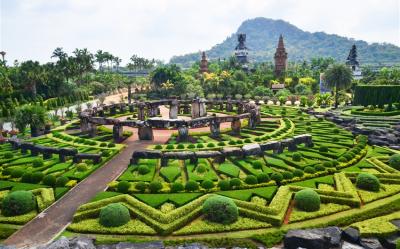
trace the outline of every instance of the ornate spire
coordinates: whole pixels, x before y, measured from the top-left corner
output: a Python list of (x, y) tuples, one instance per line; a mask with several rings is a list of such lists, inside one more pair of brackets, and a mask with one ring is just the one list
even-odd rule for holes
[(359, 62), (357, 60), (357, 49), (355, 44), (354, 43), (350, 51), (346, 61), (346, 64), (352, 66), (357, 67), (359, 66)]
[(208, 68), (208, 60), (207, 60), (205, 52), (202, 52), (202, 57), (200, 63), (200, 73), (208, 72), (209, 71)]
[(235, 55), (239, 63), (243, 65), (248, 63), (248, 59), (247, 57), (248, 53), (248, 49), (245, 44), (246, 40), (246, 34), (241, 34), (238, 34), (238, 44), (235, 48)]
[(284, 76), (283, 75), (286, 70), (287, 64), (287, 55), (288, 55), (285, 49), (284, 44), (282, 33), (279, 38), (278, 45), (275, 54), (274, 58), (275, 60), (275, 76), (278, 77)]

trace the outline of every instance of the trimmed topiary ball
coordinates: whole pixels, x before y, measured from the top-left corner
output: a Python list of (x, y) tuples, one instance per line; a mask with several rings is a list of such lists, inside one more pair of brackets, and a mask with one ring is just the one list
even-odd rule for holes
[(32, 161), (32, 165), (34, 168), (43, 166), (44, 162), (43, 163), (43, 159), (39, 158), (37, 158)]
[(76, 170), (80, 172), (83, 172), (88, 170), (88, 167), (86, 163), (78, 163), (76, 166)]
[(162, 188), (162, 186), (161, 182), (157, 181), (152, 181), (149, 185), (149, 189), (151, 193), (155, 193), (159, 192)]
[(224, 224), (230, 224), (237, 221), (239, 213), (236, 205), (233, 200), (229, 198), (221, 196), (214, 196), (207, 199), (204, 203), (202, 209), (203, 213), (208, 220), (214, 222)]
[(295, 169), (293, 172), (293, 175), (296, 177), (300, 177), (304, 175), (304, 172), (303, 171), (299, 169)]
[(34, 195), (29, 191), (20, 190), (22, 191), (17, 191), (9, 193), (3, 200), (2, 203), (2, 214), (5, 216), (13, 216), (25, 214), (35, 209), (36, 207), (36, 201)]
[(10, 159), (14, 157), (14, 154), (11, 152), (8, 152), (4, 153), (4, 158), (6, 159)]
[(294, 153), (292, 155), (292, 160), (295, 161), (300, 161), (302, 157), (302, 154), (298, 152)]
[(128, 181), (122, 181), (118, 183), (117, 187), (117, 191), (121, 193), (128, 193), (129, 189), (131, 185)]
[(292, 179), (294, 177), (293, 173), (292, 173), (288, 171), (284, 171), (282, 174), (283, 178), (286, 179)]
[(214, 185), (213, 181), (206, 179), (208, 180), (204, 180), (201, 184), (202, 188), (206, 189), (207, 190), (211, 189), (215, 186)]
[(144, 182), (139, 182), (135, 184), (135, 189), (136, 189), (141, 192), (145, 192), (147, 188), (147, 184)]
[(196, 172), (200, 174), (202, 174), (206, 172), (206, 168), (204, 164), (199, 164), (196, 168)]
[(371, 174), (365, 173), (360, 173), (357, 177), (356, 181), (356, 185), (358, 188), (370, 191), (375, 191), (375, 192), (379, 191), (380, 187), (380, 183), (379, 179), (375, 176)]
[(315, 169), (313, 167), (309, 166), (308, 166), (304, 168), (304, 172), (308, 173), (309, 174), (314, 174), (315, 173)]
[(63, 176), (59, 177), (56, 179), (56, 186), (59, 187), (64, 187), (67, 183), (69, 180), (67, 177)]
[(257, 178), (253, 175), (248, 175), (245, 179), (245, 183), (252, 185), (257, 184), (258, 182)]
[(256, 169), (261, 169), (263, 165), (263, 163), (261, 161), (257, 160), (258, 161), (253, 161), (252, 164), (253, 168)]
[(328, 152), (328, 147), (326, 146), (322, 146), (319, 148), (319, 152)]
[(230, 182), (229, 180), (222, 180), (218, 182), (218, 186), (221, 190), (225, 191), (226, 190), (230, 190), (231, 187)]
[(24, 170), (18, 167), (16, 167), (12, 169), (10, 174), (12, 178), (18, 178), (20, 177), (24, 174)]
[(171, 192), (175, 193), (184, 190), (184, 185), (183, 187), (182, 183), (178, 182), (175, 182), (171, 184), (170, 187)]
[(190, 180), (188, 181), (187, 182), (185, 186), (186, 191), (194, 191), (198, 190), (199, 186), (199, 185), (196, 181)]
[(100, 210), (100, 218), (99, 220), (100, 224), (106, 227), (116, 227), (121, 226), (129, 222), (130, 218), (130, 216), (128, 208), (123, 205), (119, 203), (111, 203), (113, 204), (109, 204)]
[(41, 171), (32, 173), (31, 180), (32, 183), (37, 183), (41, 182), (44, 176), (43, 172), (39, 172)]
[(232, 178), (229, 182), (231, 187), (237, 187), (241, 186), (242, 182), (239, 178)]
[(56, 182), (56, 177), (53, 175), (46, 175), (45, 177), (44, 175), (43, 182), (44, 184), (50, 186), (55, 186)]
[(32, 181), (32, 174), (31, 172), (27, 172), (23, 174), (20, 181), (24, 183), (31, 183)]
[(388, 162), (390, 166), (398, 170), (400, 170), (400, 154), (395, 154), (390, 157)]
[(277, 184), (281, 184), (280, 183), (283, 179), (283, 175), (281, 173), (275, 172), (277, 173), (273, 173), (271, 176), (272, 181), (273, 179)]
[(268, 175), (269, 174), (263, 173), (261, 173), (257, 175), (257, 181), (260, 183), (264, 183), (269, 181), (270, 179)]
[(149, 170), (148, 166), (144, 165), (140, 165), (138, 168), (138, 172), (140, 175), (144, 175), (150, 172), (150, 168)]
[(320, 205), (321, 201), (320, 202), (320, 197), (314, 190), (310, 189), (304, 189), (296, 193), (294, 198), (296, 207), (301, 210), (305, 211), (310, 212), (316, 211), (320, 209)]

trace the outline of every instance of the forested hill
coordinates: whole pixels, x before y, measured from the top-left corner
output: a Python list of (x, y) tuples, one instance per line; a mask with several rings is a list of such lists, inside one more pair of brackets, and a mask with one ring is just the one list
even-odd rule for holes
[[(237, 33), (245, 33), (247, 36), (247, 46), (250, 50), (249, 54), (251, 62), (272, 61), (280, 33), (284, 36), (284, 40), (290, 61), (304, 60), (308, 60), (314, 57), (325, 57), (329, 56), (334, 58), (338, 61), (343, 61), (345, 60), (352, 45), (356, 43), (358, 50), (358, 56), (361, 64), (378, 63), (400, 63), (400, 47), (391, 44), (383, 43), (377, 43), (369, 44), (365, 41), (348, 38), (322, 32), (317, 32), (313, 33), (304, 31), (289, 23), (281, 20), (275, 20), (261, 17), (244, 21), (240, 26), (235, 34), (230, 35), (221, 43), (214, 46), (206, 52), (209, 59), (227, 58), (231, 56), (237, 43)], [(169, 63), (175, 63), (187, 66), (200, 59), (200, 54), (196, 52), (194, 53), (172, 57)]]

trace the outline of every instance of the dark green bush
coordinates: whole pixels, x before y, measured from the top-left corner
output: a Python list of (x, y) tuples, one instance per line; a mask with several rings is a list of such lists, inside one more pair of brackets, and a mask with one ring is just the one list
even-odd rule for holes
[(268, 175), (269, 174), (263, 173), (261, 173), (257, 175), (257, 179), (258, 183), (264, 183), (269, 181), (270, 179)]
[(324, 171), (325, 169), (325, 168), (322, 164), (319, 164), (315, 165), (315, 170), (320, 171)]
[(103, 142), (100, 144), (100, 147), (106, 147), (107, 145), (107, 143)]
[(36, 200), (32, 192), (28, 191), (20, 190), (22, 191), (17, 191), (9, 193), (3, 200), (1, 205), (2, 209), (2, 215), (7, 216), (13, 216), (25, 214), (35, 209), (36, 207)]
[(144, 182), (138, 182), (137, 184), (136, 182), (135, 189), (136, 189), (141, 192), (145, 192), (145, 191), (147, 188), (147, 184)]
[(174, 145), (170, 144), (169, 143), (166, 147), (167, 150), (173, 150), (174, 149)]
[(211, 189), (215, 186), (214, 185), (213, 181), (206, 179), (208, 180), (204, 180), (201, 184), (202, 188), (206, 189), (207, 190)]
[(388, 162), (390, 166), (398, 170), (400, 170), (400, 154), (395, 154), (391, 156), (390, 157)]
[(198, 190), (199, 186), (199, 185), (196, 181), (190, 180), (186, 182), (185, 189), (187, 191), (194, 191)]
[(280, 183), (283, 179), (283, 175), (280, 173), (276, 172), (271, 175), (271, 179), (274, 180), (277, 184), (281, 184)]
[(204, 148), (204, 145), (202, 143), (198, 143), (196, 147), (199, 148)]
[(258, 182), (257, 178), (253, 175), (248, 175), (245, 179), (245, 183), (251, 185), (257, 184)]
[(303, 171), (299, 169), (295, 169), (293, 172), (293, 175), (296, 177), (301, 177), (305, 174), (304, 173)]
[(116, 227), (121, 226), (129, 222), (130, 218), (130, 214), (128, 208), (123, 205), (124, 204), (116, 203), (111, 203), (101, 209), (100, 214), (99, 220), (100, 224), (106, 227)]
[(109, 143), (108, 146), (110, 148), (112, 148), (116, 146), (115, 143)]
[(178, 192), (183, 191), (184, 189), (184, 185), (183, 187), (182, 183), (178, 182), (175, 182), (170, 185), (171, 192), (175, 193)]
[(12, 175), (10, 176), (14, 178), (18, 178), (20, 177), (24, 174), (24, 170), (21, 168), (17, 167), (12, 169), (10, 175)]
[(326, 168), (334, 167), (333, 163), (330, 161), (327, 161), (323, 162), (322, 166), (324, 166)]
[(156, 144), (154, 148), (158, 150), (161, 149), (162, 149), (162, 145), (158, 144), (157, 145)]
[(41, 182), (44, 176), (43, 172), (34, 172), (33, 174), (32, 172), (31, 178), (31, 182), (33, 183), (37, 183)]
[(228, 180), (222, 180), (218, 182), (218, 187), (222, 190), (224, 191), (232, 189), (231, 188), (230, 181)]
[(292, 173), (288, 171), (284, 171), (282, 174), (283, 178), (286, 179), (292, 179), (294, 177), (293, 173)]
[(32, 181), (32, 173), (30, 172), (25, 172), (22, 176), (21, 178), (21, 182), (27, 183), (31, 183)]
[(144, 165), (140, 165), (138, 168), (138, 172), (140, 175), (144, 175), (150, 172), (150, 168), (149, 170), (148, 166)]
[(292, 154), (292, 160), (295, 161), (300, 161), (302, 157), (302, 154), (300, 152), (296, 152)]
[(215, 146), (215, 144), (213, 143), (208, 143), (207, 146), (209, 148), (214, 148)]
[(315, 169), (313, 167), (309, 166), (308, 166), (304, 168), (304, 172), (310, 174), (314, 174), (315, 173)]
[(190, 144), (186, 147), (189, 149), (191, 149), (195, 148), (195, 145), (194, 144)]
[(101, 152), (101, 156), (103, 157), (107, 157), (110, 156), (110, 150), (104, 150)]
[(8, 152), (4, 153), (4, 158), (6, 159), (10, 159), (14, 157), (14, 154), (11, 152)]
[(56, 177), (53, 175), (46, 175), (45, 177), (44, 175), (43, 182), (44, 184), (50, 186), (54, 187), (56, 183)]
[(232, 178), (229, 182), (231, 187), (237, 187), (241, 186), (242, 182), (241, 181), (239, 178)]
[(62, 177), (58, 177), (56, 180), (56, 186), (59, 187), (64, 187), (66, 185), (69, 180), (66, 176), (60, 176)]
[(253, 161), (252, 164), (253, 168), (256, 169), (261, 169), (263, 165), (263, 163), (259, 160), (255, 160), (257, 161)]
[(78, 163), (76, 166), (76, 170), (80, 172), (83, 172), (88, 170), (88, 167), (86, 163)]
[(226, 197), (220, 196), (212, 196), (205, 201), (202, 208), (202, 211), (206, 218), (207, 219), (213, 222), (225, 224), (230, 224), (236, 221), (238, 218), (239, 213), (236, 204), (230, 199)]
[(203, 164), (199, 164), (198, 166), (197, 164), (196, 171), (196, 172), (202, 174), (206, 172), (206, 166)]
[(155, 193), (159, 192), (162, 188), (162, 186), (161, 182), (157, 181), (152, 181), (149, 185), (149, 189), (151, 193)]
[(310, 127), (306, 127), (306, 131), (311, 132), (312, 130), (312, 128)]
[(341, 156), (343, 157), (339, 157), (337, 161), (340, 162), (344, 163), (348, 161), (345, 157)]
[(322, 146), (319, 148), (319, 152), (328, 152), (328, 147), (326, 146)]
[(375, 191), (375, 192), (379, 191), (380, 187), (380, 183), (379, 179), (375, 176), (371, 174), (365, 173), (361, 173), (357, 176), (356, 181), (356, 185), (358, 188), (370, 191)]
[(333, 131), (334, 134), (339, 134), (340, 132), (341, 131), (337, 128), (333, 129)]
[(231, 140), (227, 143), (230, 145), (235, 145), (237, 143), (233, 140)]
[(176, 147), (176, 149), (184, 149), (185, 148), (184, 144), (178, 144)]
[(296, 207), (304, 211), (311, 212), (319, 210), (321, 201), (320, 202), (320, 197), (314, 190), (310, 189), (303, 189), (296, 193), (294, 198)]
[(127, 181), (122, 181), (118, 183), (117, 187), (117, 191), (121, 193), (128, 193), (129, 189), (131, 185), (132, 184)]

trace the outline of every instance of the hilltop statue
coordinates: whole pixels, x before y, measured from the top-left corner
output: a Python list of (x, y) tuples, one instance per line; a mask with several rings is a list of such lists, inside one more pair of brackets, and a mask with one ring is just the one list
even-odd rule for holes
[(247, 62), (248, 64), (248, 59), (247, 57), (248, 53), (248, 49), (245, 44), (246, 40), (246, 34), (241, 34), (238, 34), (238, 44), (235, 48), (235, 55), (237, 59), (237, 61), (243, 66), (241, 67), (246, 67)]

